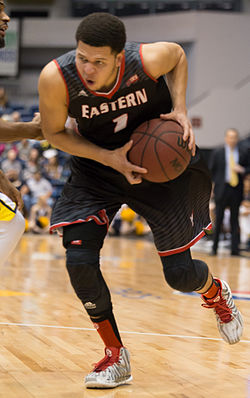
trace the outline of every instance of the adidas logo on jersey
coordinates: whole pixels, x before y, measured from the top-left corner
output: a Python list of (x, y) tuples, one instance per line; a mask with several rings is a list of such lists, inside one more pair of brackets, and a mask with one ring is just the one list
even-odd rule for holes
[(88, 96), (88, 94), (83, 90), (81, 90), (78, 94), (78, 96)]

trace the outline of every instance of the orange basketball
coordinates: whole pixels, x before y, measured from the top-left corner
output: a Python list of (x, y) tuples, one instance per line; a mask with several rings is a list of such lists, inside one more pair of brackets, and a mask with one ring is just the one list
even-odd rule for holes
[(158, 183), (165, 182), (175, 179), (183, 173), (189, 164), (191, 157), (191, 152), (188, 147), (188, 142), (183, 140), (183, 129), (179, 123), (171, 120), (166, 121), (162, 119), (157, 118), (145, 122), (136, 128), (131, 137), (133, 141), (133, 145), (128, 154), (128, 159), (132, 163), (147, 169), (148, 173), (143, 175), (143, 178), (149, 181)]

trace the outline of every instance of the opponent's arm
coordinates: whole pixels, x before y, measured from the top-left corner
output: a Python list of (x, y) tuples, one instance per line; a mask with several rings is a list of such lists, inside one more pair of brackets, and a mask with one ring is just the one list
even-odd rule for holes
[(19, 210), (21, 210), (23, 207), (23, 201), (21, 195), (21, 194), (15, 187), (8, 179), (2, 171), (1, 169), (0, 171), (0, 192), (1, 192), (8, 196), (12, 201), (16, 203)]
[(184, 140), (189, 139), (189, 147), (194, 156), (195, 153), (195, 139), (190, 120), (187, 118), (186, 96), (187, 82), (188, 77), (186, 56), (182, 47), (175, 43), (163, 42), (156, 43), (144, 44), (142, 48), (142, 53), (144, 61), (144, 65), (149, 74), (156, 79), (163, 75), (167, 75), (168, 86), (170, 91), (173, 104), (173, 112), (161, 115), (162, 118), (166, 120), (173, 119), (179, 122), (182, 126), (184, 130)]
[(9, 122), (4, 120), (0, 118), (0, 142), (8, 142), (17, 141), (23, 139), (23, 138), (40, 140), (44, 138), (42, 134), (40, 123), (40, 117), (38, 113), (31, 122)]
[(66, 88), (62, 78), (54, 62), (50, 62), (43, 70), (40, 76), (39, 83), (40, 109), (42, 124), (42, 128), (45, 138), (55, 147), (72, 155), (91, 159), (113, 168), (125, 175), (125, 176), (131, 184), (140, 183), (142, 178), (138, 175), (133, 173), (146, 173), (145, 169), (134, 165), (127, 160), (126, 154), (132, 145), (131, 141), (122, 147), (112, 151), (100, 147), (92, 143), (65, 126), (68, 115), (67, 96)]

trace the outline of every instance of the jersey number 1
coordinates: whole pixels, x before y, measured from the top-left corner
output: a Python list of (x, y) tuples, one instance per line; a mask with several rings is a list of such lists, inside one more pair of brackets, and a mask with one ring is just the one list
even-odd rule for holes
[(116, 124), (114, 129), (114, 133), (115, 133), (121, 130), (126, 128), (127, 126), (128, 116), (127, 112), (126, 114), (124, 114), (112, 120)]

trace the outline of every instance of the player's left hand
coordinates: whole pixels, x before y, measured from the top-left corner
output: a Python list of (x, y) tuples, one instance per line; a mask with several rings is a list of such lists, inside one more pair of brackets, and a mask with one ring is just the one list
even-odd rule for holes
[(164, 120), (174, 120), (178, 122), (183, 127), (184, 133), (183, 137), (184, 141), (189, 141), (188, 146), (191, 152), (192, 152), (192, 156), (194, 156), (196, 151), (195, 138), (191, 123), (186, 113), (174, 110), (170, 113), (165, 114), (161, 114), (160, 117)]

